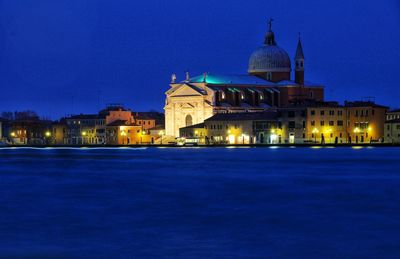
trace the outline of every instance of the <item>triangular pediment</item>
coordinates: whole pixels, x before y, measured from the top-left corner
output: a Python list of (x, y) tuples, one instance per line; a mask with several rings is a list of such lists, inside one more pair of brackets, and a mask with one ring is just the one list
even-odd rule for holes
[(194, 108), (195, 106), (189, 103), (185, 103), (181, 105), (181, 108)]
[(193, 86), (189, 84), (183, 84), (170, 90), (168, 93), (170, 97), (179, 96), (201, 96), (207, 94), (205, 93), (207, 92), (202, 89), (195, 86)]

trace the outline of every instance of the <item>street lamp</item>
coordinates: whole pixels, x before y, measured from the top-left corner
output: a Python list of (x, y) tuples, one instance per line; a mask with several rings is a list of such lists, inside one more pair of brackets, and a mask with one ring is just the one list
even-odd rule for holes
[(358, 136), (357, 133), (358, 134), (362, 131), (357, 127), (356, 127), (353, 132), (356, 134), (356, 143), (358, 144)]
[(328, 132), (330, 136), (330, 143), (332, 143), (332, 139), (333, 135), (332, 133), (333, 131), (331, 127), (330, 129), (329, 127)]
[(82, 144), (84, 144), (85, 140), (86, 135), (87, 137), (87, 132), (86, 131), (82, 131), (81, 136), (82, 134)]
[(276, 131), (275, 129), (271, 129), (271, 133), (270, 140), (271, 144), (275, 144), (278, 136), (277, 137)]
[(122, 130), (120, 134), (123, 139), (122, 138), (122, 143), (124, 146), (125, 142), (125, 138), (127, 135), (126, 131), (124, 130)]
[(146, 135), (146, 131), (144, 129), (141, 133), (141, 144), (143, 144), (143, 135), (144, 137)]
[(163, 141), (164, 130), (163, 132), (162, 129), (159, 133), (159, 135), (161, 140), (159, 141), (161, 141), (161, 145), (163, 145), (162, 141)]

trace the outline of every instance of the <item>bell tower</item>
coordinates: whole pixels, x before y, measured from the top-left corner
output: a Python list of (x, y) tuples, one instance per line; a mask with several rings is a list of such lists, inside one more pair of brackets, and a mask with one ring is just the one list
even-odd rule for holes
[(297, 84), (304, 85), (304, 63), (305, 59), (300, 36), (299, 37), (295, 58), (295, 81)]

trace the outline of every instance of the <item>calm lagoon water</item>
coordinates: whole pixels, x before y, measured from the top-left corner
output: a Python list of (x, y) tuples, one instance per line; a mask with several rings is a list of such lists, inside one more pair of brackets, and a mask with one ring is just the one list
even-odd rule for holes
[(323, 148), (319, 149), (305, 148), (149, 148), (145, 149), (0, 149), (0, 258), (205, 258), (400, 258), (400, 148)]

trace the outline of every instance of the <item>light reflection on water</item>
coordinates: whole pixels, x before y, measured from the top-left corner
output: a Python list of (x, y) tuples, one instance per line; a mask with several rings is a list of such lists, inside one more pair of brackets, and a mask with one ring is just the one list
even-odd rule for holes
[(398, 217), (400, 210), (400, 148), (287, 148), (274, 146), (269, 148), (153, 148), (52, 148), (46, 149), (24, 148), (0, 148), (0, 258), (33, 257), (132, 258), (136, 257), (229, 258), (241, 257), (272, 258), (399, 258), (400, 224)]

